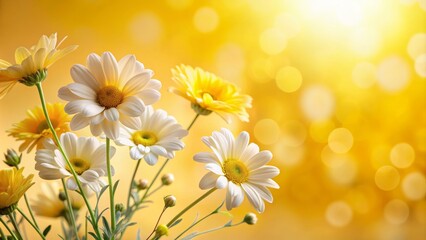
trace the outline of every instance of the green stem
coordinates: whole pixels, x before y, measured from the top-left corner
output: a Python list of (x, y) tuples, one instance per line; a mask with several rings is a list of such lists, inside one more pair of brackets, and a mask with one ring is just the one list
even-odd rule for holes
[(15, 229), (16, 234), (18, 238), (19, 239), (23, 239), (20, 233), (18, 225), (14, 216), (13, 217), (13, 213), (9, 213), (11, 214), (8, 214), (10, 220), (12, 224)]
[(9, 227), (5, 221), (0, 217), (0, 220), (1, 222), (9, 232), (14, 239), (16, 240), (18, 239), (14, 233)]
[(196, 115), (190, 124), (187, 128), (187, 131), (189, 131), (192, 127), (200, 115), (201, 114), (196, 114)]
[(169, 227), (185, 213), (190, 209), (200, 202), (202, 200), (208, 196), (216, 190), (216, 188), (213, 188), (211, 189), (200, 197), (193, 202), (180, 212), (167, 224), (167, 227)]
[(139, 167), (142, 159), (138, 159), (140, 160), (137, 160), (137, 164), (136, 165), (130, 182), (130, 186), (129, 188), (127, 202), (126, 206), (126, 210), (128, 210), (130, 206), (130, 202), (131, 194), (133, 187), (135, 177)]
[(77, 175), (64, 150), (56, 132), (49, 117), (48, 113), (41, 83), (37, 83), (36, 86), (38, 90), (39, 95), (42, 106), (42, 108), (45, 118), (50, 130), (51, 130), (54, 140), (57, 145), (59, 150), (64, 158), (66, 162), (66, 163), (70, 170), (81, 194), (84, 200), (87, 207), (93, 223), (94, 225), (93, 227), (97, 235), (101, 240), (102, 236), (97, 225), (97, 220), (95, 217), (94, 213), (80, 182)]
[(65, 197), (66, 195), (66, 200), (68, 207), (68, 212), (70, 216), (72, 226), (75, 233), (76, 238), (79, 240), (78, 231), (77, 227), (76, 226), (75, 216), (74, 213), (71, 202), (68, 192), (65, 182), (65, 181), (62, 177), (61, 181), (64, 189)]
[(152, 232), (151, 233), (146, 239), (147, 240), (151, 237), (153, 233), (155, 233), (156, 230), (160, 220), (162, 217), (162, 216), (167, 208), (168, 207), (164, 207), (158, 219), (157, 220), (157, 221)]
[(192, 235), (192, 238), (196, 238), (194, 237), (198, 236), (212, 232), (223, 229), (224, 228), (237, 226), (245, 222), (243, 221), (241, 222), (240, 222), (236, 224), (230, 225), (226, 225), (215, 228), (201, 232), (200, 232), (196, 234)]
[(199, 223), (211, 216), (217, 213), (215, 210), (214, 212), (210, 213), (204, 217), (193, 223), (186, 229), (175, 238), (175, 240), (176, 240), (188, 231)]
[(148, 194), (146, 195), (146, 199), (147, 198), (156, 192), (164, 186), (162, 183), (161, 185), (156, 188)]
[(115, 212), (114, 195), (114, 191), (112, 181), (111, 167), (110, 158), (110, 139), (108, 138), (106, 138), (106, 154), (107, 170), (109, 187), (110, 203), (110, 204), (111, 226), (113, 235), (112, 236), (112, 240), (116, 239), (115, 238), (114, 233), (116, 225)]
[(19, 207), (17, 207), (17, 211), (24, 217), (29, 224), (33, 227), (43, 240), (47, 239), (45, 237), (37, 226), (27, 217)]

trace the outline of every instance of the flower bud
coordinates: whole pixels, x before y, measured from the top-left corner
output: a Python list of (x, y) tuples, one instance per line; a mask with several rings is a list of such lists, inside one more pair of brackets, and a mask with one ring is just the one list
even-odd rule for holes
[(115, 205), (115, 211), (118, 212), (123, 212), (124, 210), (124, 205), (121, 203), (119, 203)]
[(4, 163), (11, 167), (15, 167), (19, 165), (21, 161), (22, 154), (20, 155), (17, 154), (15, 150), (11, 149), (9, 149), (8, 148), (7, 153), (4, 154), (5, 158)]
[(253, 213), (247, 213), (244, 218), (243, 222), (248, 223), (246, 224), (252, 225), (256, 224), (257, 220), (257, 216)]
[(167, 186), (172, 184), (174, 181), (174, 175), (170, 173), (166, 173), (168, 174), (164, 174), (161, 179), (163, 185)]
[(137, 188), (140, 192), (140, 190), (144, 190), (148, 188), (148, 180), (144, 179), (141, 180), (140, 179), (136, 185)]
[(66, 195), (64, 191), (60, 191), (58, 195), (58, 198), (62, 201), (66, 201), (67, 199)]
[(174, 195), (169, 195), (165, 197), (164, 198), (164, 203), (166, 208), (172, 207), (176, 205), (176, 197), (172, 196)]
[(165, 225), (162, 224), (160, 225), (156, 228), (156, 231), (155, 238), (158, 238), (165, 235), (168, 236), (168, 227)]

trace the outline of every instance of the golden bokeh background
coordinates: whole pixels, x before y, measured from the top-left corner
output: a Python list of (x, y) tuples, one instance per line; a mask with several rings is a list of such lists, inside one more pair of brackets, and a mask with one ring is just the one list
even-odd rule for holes
[[(16, 47), (33, 45), (42, 34), (58, 33), (59, 38), (68, 35), (64, 45), (79, 44), (79, 49), (49, 68), (49, 75), (44, 85), (48, 102), (58, 102), (57, 89), (72, 81), (68, 71), (74, 63), (84, 64), (88, 54), (110, 51), (118, 58), (130, 53), (155, 72), (155, 77), (163, 82), (162, 97), (155, 107), (165, 109), (186, 127), (194, 115), (187, 101), (166, 91), (172, 85), (170, 68), (182, 63), (204, 68), (236, 84), (254, 99), (249, 123), (242, 123), (235, 119), (229, 126), (216, 115), (200, 118), (185, 141), (187, 146), (166, 168), (166, 172), (174, 172), (176, 180), (172, 186), (162, 189), (152, 199), (155, 203), (137, 215), (138, 224), (127, 231), (126, 239), (134, 239), (138, 228), (145, 237), (149, 234), (162, 207), (162, 196), (173, 193), (178, 199), (178, 205), (163, 216), (165, 222), (203, 192), (197, 186), (206, 170), (191, 159), (196, 152), (209, 150), (201, 144), (200, 137), (226, 126), (236, 133), (245, 129), (262, 149), (269, 149), (275, 154), (271, 164), (279, 167), (282, 173), (275, 179), (282, 188), (273, 191), (274, 203), (266, 205), (265, 213), (258, 215), (259, 221), (255, 226), (242, 225), (200, 237), (200, 239), (352, 239), (361, 240), (426, 239), (426, 0), (420, 0), (212, 0), (208, 1), (180, 0), (137, 1), (87, 0), (65, 1), (43, 0), (0, 0), (0, 58), (12, 61)], [(39, 105), (36, 89), (18, 85), (0, 102), (1, 118), (0, 152), (20, 146), (3, 132), (25, 117), (25, 111)], [(118, 172), (114, 179), (121, 179), (118, 202), (124, 201), (130, 175), (135, 163), (128, 156), (127, 149), (120, 147), (112, 162)], [(218, 191), (194, 210), (187, 213), (184, 222), (174, 229), (173, 236), (192, 222), (198, 213), (203, 216), (220, 204), (225, 195), (225, 191)], [(199, 231), (226, 224), (228, 216), (216, 216), (197, 227)], [(247, 213), (254, 210), (246, 200), (241, 207), (231, 211), (236, 223)], [(42, 225), (55, 224), (49, 239), (56, 239), (61, 230), (58, 222), (43, 217)], [(145, 164), (137, 177), (151, 179), (159, 166), (149, 167)], [(26, 173), (34, 173), (34, 153), (24, 154)], [(30, 189), (30, 200), (40, 189), (40, 179), (36, 177), (36, 185)], [(90, 132), (86, 129), (77, 133), (88, 136)], [(109, 206), (105, 197), (103, 207)]]

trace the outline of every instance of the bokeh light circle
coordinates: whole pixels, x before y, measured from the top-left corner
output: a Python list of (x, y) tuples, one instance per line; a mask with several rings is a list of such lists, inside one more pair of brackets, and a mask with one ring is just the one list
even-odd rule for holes
[(138, 15), (130, 22), (129, 28), (131, 35), (134, 39), (136, 41), (143, 44), (151, 44), (157, 41), (161, 38), (163, 31), (163, 27), (160, 21), (160, 18), (155, 14), (151, 12), (145, 12)]
[(378, 77), (378, 83), (381, 88), (386, 92), (395, 93), (401, 91), (408, 85), (410, 78), (410, 68), (407, 62), (403, 59), (399, 57), (395, 56), (394, 57), (390, 57), (382, 61), (378, 67), (377, 75)]
[(410, 166), (414, 162), (415, 158), (415, 152), (413, 148), (410, 144), (406, 143), (397, 143), (391, 150), (390, 155), (390, 159), (393, 165), (399, 168), (406, 168)]
[(337, 153), (345, 153), (349, 151), (352, 147), (353, 143), (353, 138), (352, 134), (348, 129), (344, 128), (335, 128), (329, 135), (328, 140), (328, 144), (331, 150)]
[(426, 33), (416, 33), (418, 34), (414, 34), (410, 39), (407, 46), (407, 51), (411, 58), (414, 60), (420, 55), (426, 53)]
[[(419, 55), (415, 60), (415, 70), (418, 75), (423, 78), (426, 78), (426, 52), (425, 54)], [(425, 44), (426, 46), (426, 41)]]
[(399, 225), (405, 223), (409, 216), (409, 208), (407, 204), (403, 201), (398, 199), (394, 199), (394, 200), (389, 201), (386, 205), (384, 209), (384, 216), (387, 222), (394, 225)]
[(297, 147), (303, 144), (305, 140), (307, 135), (307, 131), (305, 126), (300, 122), (295, 120), (290, 120), (281, 125), (281, 132), (282, 134), (281, 138), (284, 143), (288, 146), (295, 147)]
[(400, 181), (400, 176), (398, 170), (391, 166), (383, 166), (376, 171), (375, 178), (375, 182), (376, 184), (381, 190), (388, 191), (395, 189), (398, 185)]
[(217, 27), (219, 23), (219, 16), (216, 11), (212, 8), (208, 7), (200, 7), (195, 13), (193, 19), (193, 23), (196, 29), (200, 32), (204, 33), (208, 33), (214, 31)]
[(304, 146), (295, 147), (289, 146), (288, 146), (286, 142), (282, 140), (281, 140), (275, 144), (274, 145), (274, 159), (276, 159), (281, 163), (286, 166), (294, 166), (298, 164), (304, 159), (306, 150)]
[(402, 183), (402, 190), (407, 199), (412, 200), (420, 200), (425, 198), (426, 194), (426, 178), (422, 173), (418, 172), (412, 172), (403, 178)]
[(278, 87), (278, 88), (284, 92), (289, 93), (294, 92), (298, 90), (302, 84), (302, 75), (298, 69), (294, 67), (288, 66), (287, 66), (278, 70), (275, 80)]
[(358, 171), (358, 167), (356, 161), (352, 158), (348, 156), (339, 154), (340, 155), (336, 155), (331, 159), (329, 159), (329, 175), (332, 180), (336, 183), (340, 185), (348, 185), (352, 184), (355, 180), (357, 176)]
[(327, 87), (320, 85), (314, 85), (305, 89), (302, 93), (300, 101), (302, 111), (307, 118), (314, 121), (320, 121), (325, 120), (331, 117), (334, 112), (335, 108), (335, 100), (333, 95), (331, 91)]
[(333, 226), (336, 227), (343, 227), (347, 225), (351, 222), (353, 215), (353, 211), (352, 209), (346, 202), (342, 201), (336, 201), (329, 204), (326, 210), (325, 216), (328, 223)]
[(263, 144), (269, 145), (272, 144), (276, 143), (279, 139), (281, 132), (280, 128), (276, 121), (272, 119), (262, 119), (257, 122), (254, 127), (254, 134), (255, 138)]
[(355, 84), (356, 85), (360, 88), (366, 89), (374, 85), (377, 80), (376, 73), (376, 69), (375, 65), (372, 64), (367, 62), (361, 62), (356, 65), (353, 70), (352, 75), (352, 79)]
[(287, 44), (287, 37), (280, 29), (276, 28), (269, 28), (262, 32), (259, 38), (259, 43), (262, 50), (263, 51), (267, 54), (272, 55), (276, 55), (280, 53), (286, 48)]

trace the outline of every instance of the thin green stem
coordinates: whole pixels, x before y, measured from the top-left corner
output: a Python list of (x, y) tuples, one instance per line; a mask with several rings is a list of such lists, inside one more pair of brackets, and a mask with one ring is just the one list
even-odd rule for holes
[(17, 211), (22, 215), (29, 224), (33, 227), (43, 240), (47, 239), (45, 237), (37, 226), (27, 217), (19, 207), (17, 207)]
[(162, 216), (167, 208), (168, 207), (164, 207), (158, 219), (157, 220), (157, 221), (152, 232), (151, 233), (146, 239), (147, 240), (151, 237), (154, 232), (155, 232), (160, 220), (162, 217)]
[(42, 108), (45, 118), (50, 130), (51, 130), (54, 140), (57, 145), (58, 148), (65, 160), (67, 165), (69, 168), (71, 172), (81, 194), (84, 200), (94, 225), (93, 227), (95, 231), (97, 236), (100, 238), (102, 237), (100, 233), (99, 229), (96, 223), (97, 223), (97, 219), (95, 217), (94, 213), (80, 182), (77, 175), (64, 150), (61, 144), (57, 134), (53, 126), (48, 113), (45, 100), (41, 83), (37, 83), (36, 86), (38, 90), (39, 95), (42, 106)]
[(192, 127), (200, 115), (201, 114), (196, 114), (196, 115), (190, 124), (187, 128), (187, 131), (189, 131)]
[(230, 225), (226, 225), (215, 228), (201, 232), (200, 232), (196, 234), (192, 235), (192, 238), (196, 237), (197, 236), (198, 236), (212, 232), (223, 229), (224, 228), (232, 227), (237, 226), (245, 222), (243, 221), (241, 222), (240, 222), (236, 224)]
[(63, 187), (66, 198), (66, 202), (68, 206), (68, 212), (70, 216), (72, 227), (74, 231), (76, 238), (79, 240), (78, 231), (76, 224), (75, 217), (71, 202), (65, 182), (66, 181), (62, 178), (61, 180)]
[(14, 213), (9, 213), (11, 214), (8, 214), (10, 220), (15, 230), (16, 234), (18, 238), (19, 239), (23, 239), (20, 232), (19, 227), (13, 214)]
[(150, 193), (146, 195), (146, 199), (147, 198), (159, 190), (165, 185), (162, 184), (156, 188), (150, 192)]
[(193, 223), (186, 229), (175, 238), (175, 240), (176, 240), (192, 228), (204, 220), (213, 215), (217, 213), (216, 211), (211, 213), (210, 213), (197, 221)]
[(5, 227), (14, 239), (16, 240), (18, 239), (14, 233), (3, 219), (0, 217), (0, 220), (1, 222)]
[(134, 180), (139, 167), (142, 159), (138, 159), (140, 160), (137, 160), (137, 163), (134, 170), (130, 183), (128, 194), (126, 208), (126, 210), (128, 210), (130, 206), (130, 200), (132, 191), (134, 184)]
[(215, 188), (213, 188), (211, 189), (200, 197), (193, 202), (180, 212), (171, 220), (169, 222), (167, 225), (167, 227), (169, 227), (185, 213), (190, 209), (200, 202), (201, 201), (212, 193), (217, 189)]
[(116, 239), (115, 238), (114, 233), (116, 225), (115, 209), (114, 198), (114, 191), (112, 181), (111, 165), (110, 160), (110, 139), (108, 138), (106, 138), (106, 156), (107, 170), (109, 187), (110, 203), (110, 204), (111, 226), (113, 234), (112, 236), (112, 240)]

